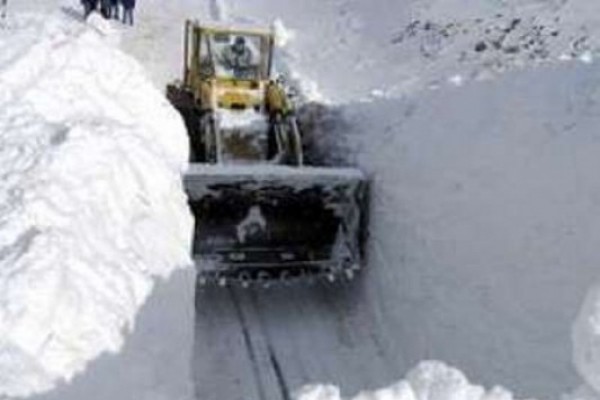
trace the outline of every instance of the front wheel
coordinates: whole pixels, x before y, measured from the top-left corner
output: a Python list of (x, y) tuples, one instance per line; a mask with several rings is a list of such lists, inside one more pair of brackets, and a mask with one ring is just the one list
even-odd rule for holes
[(299, 166), (303, 164), (302, 144), (300, 135), (295, 118), (293, 116), (283, 117), (279, 115), (275, 119), (273, 127), (273, 132), (277, 148), (277, 156), (278, 160), (281, 164)]
[(203, 161), (207, 163), (215, 164), (218, 160), (218, 143), (216, 122), (212, 113), (206, 113), (200, 120), (200, 129), (203, 145)]

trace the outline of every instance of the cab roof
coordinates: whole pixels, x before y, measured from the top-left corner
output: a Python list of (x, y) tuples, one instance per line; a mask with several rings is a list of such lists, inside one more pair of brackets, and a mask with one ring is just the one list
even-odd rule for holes
[(275, 37), (273, 29), (267, 29), (258, 27), (248, 26), (232, 26), (221, 24), (215, 24), (213, 23), (209, 24), (201, 23), (197, 21), (193, 21), (192, 24), (197, 28), (203, 31), (210, 33), (223, 33), (235, 35), (256, 35), (260, 36)]

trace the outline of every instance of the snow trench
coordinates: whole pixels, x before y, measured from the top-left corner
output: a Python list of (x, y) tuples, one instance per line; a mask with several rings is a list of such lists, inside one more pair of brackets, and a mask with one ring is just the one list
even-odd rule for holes
[(187, 160), (187, 138), (181, 119), (149, 81), (142, 67), (118, 49), (118, 34), (94, 16), (87, 26), (64, 13), (44, 15), (13, 14), (0, 31), (0, 285), (0, 396), (25, 396), (50, 389), (61, 379), (69, 380), (101, 353), (119, 351), (127, 332), (133, 329), (136, 313), (150, 293), (157, 277), (166, 278), (176, 269), (188, 266), (193, 219), (188, 213), (180, 173)]
[[(502, 72), (521, 67), (521, 58), (476, 49), (477, 44), (496, 40), (478, 32), (490, 23), (457, 19), (462, 30), (448, 40), (442, 38), (452, 20), (421, 15), (419, 24), (387, 0), (372, 3), (330, 1), (274, 2), (248, 0), (218, 11), (222, 14), (255, 14), (266, 11), (289, 21), (297, 36), (290, 58), (293, 68), (324, 84), (328, 97), (345, 101), (366, 96), (369, 100), (322, 108), (316, 125), (326, 130), (313, 138), (328, 150), (316, 155), (334, 164), (358, 164), (370, 173), (374, 181), (373, 217), (368, 267), (361, 278), (349, 286), (246, 292), (219, 302), (200, 292), (197, 313), (194, 363), (197, 398), (289, 399), (288, 389), (314, 382), (332, 382), (346, 393), (388, 385), (424, 358), (446, 360), (487, 386), (499, 383), (522, 395), (553, 399), (581, 381), (571, 365), (571, 334), (578, 370), (592, 388), (600, 391), (599, 296), (592, 290), (572, 332), (570, 326), (590, 282), (598, 278), (598, 156), (599, 94), (598, 67), (569, 63), (510, 73), (488, 82), (487, 60), (499, 58)], [(177, 173), (186, 160), (185, 135), (177, 116), (146, 81), (140, 67), (105, 42), (119, 39), (102, 21), (93, 21), (90, 29), (64, 17), (17, 16), (0, 35), (0, 135), (3, 167), (0, 237), (6, 252), (1, 251), (0, 338), (0, 394), (23, 395), (52, 387), (55, 380), (71, 376), (101, 352), (119, 350), (123, 334), (152, 285), (151, 275), (163, 275), (186, 263), (191, 227)], [(485, 393), (456, 370), (438, 363), (424, 363), (399, 384), (357, 398), (511, 399), (504, 389)], [(137, 50), (166, 80), (177, 70), (180, 57), (164, 57), (181, 32), (141, 23)], [(554, 39), (552, 28), (543, 39), (554, 61), (581, 39), (578, 13), (573, 12), (573, 22)], [(296, 394), (303, 399), (341, 398), (340, 389), (314, 385)], [(513, 24), (512, 13), (499, 18), (490, 15), (492, 35)], [(425, 77), (406, 86), (403, 79), (425, 69)], [(173, 1), (165, 15), (188, 16)], [(527, 34), (538, 21), (530, 19), (514, 32)], [(590, 42), (567, 58), (582, 56), (597, 46)], [(463, 49), (473, 58), (465, 64), (454, 63)], [(445, 5), (438, 15), (447, 16), (449, 2), (427, 1)], [(413, 92), (430, 83), (440, 90)], [(401, 61), (426, 57), (404, 68)], [(332, 45), (323, 47), (323, 37), (331, 38)]]

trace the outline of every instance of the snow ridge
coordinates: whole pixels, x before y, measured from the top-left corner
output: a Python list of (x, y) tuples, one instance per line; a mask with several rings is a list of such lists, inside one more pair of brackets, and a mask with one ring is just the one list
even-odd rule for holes
[(140, 65), (111, 45), (119, 39), (108, 25), (93, 22), (87, 26), (65, 15), (23, 15), (12, 17), (0, 37), (0, 200), (0, 396), (25, 396), (52, 388), (59, 379), (70, 379), (84, 368), (86, 363), (106, 351), (117, 352), (122, 345), (125, 332), (132, 329), (136, 313), (152, 290), (154, 277), (166, 277), (176, 269), (190, 265), (188, 250), (192, 228), (179, 175), (187, 159), (187, 142), (184, 127), (178, 115), (148, 81)]
[[(424, 361), (408, 373), (406, 379), (398, 382), (388, 387), (373, 391), (361, 392), (351, 400), (514, 400), (513, 394), (504, 388), (497, 386), (487, 392), (483, 387), (471, 384), (462, 372), (439, 361)], [(339, 388), (332, 385), (311, 385), (300, 389), (294, 397), (298, 400), (342, 400)]]

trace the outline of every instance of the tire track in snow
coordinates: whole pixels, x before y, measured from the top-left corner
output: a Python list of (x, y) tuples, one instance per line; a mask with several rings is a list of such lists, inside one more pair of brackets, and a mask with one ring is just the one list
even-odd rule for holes
[(266, 328), (264, 320), (260, 312), (255, 296), (252, 297), (253, 305), (258, 317), (259, 327), (262, 335), (266, 340), (266, 348), (271, 366), (277, 382), (281, 395), (281, 400), (291, 400), (290, 395), (290, 390), (285, 377), (283, 370), (273, 347), (271, 338)]
[(266, 398), (264, 387), (260, 378), (260, 369), (257, 360), (256, 351), (252, 342), (251, 334), (245, 317), (238, 298), (235, 293), (235, 289), (230, 287), (228, 290), (232, 300), (238, 321), (242, 330), (244, 340), (244, 344), (250, 361), (252, 366), (252, 370), (256, 384), (257, 389), (259, 393), (260, 400), (265, 400)]

